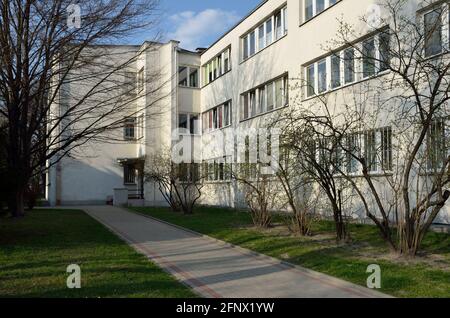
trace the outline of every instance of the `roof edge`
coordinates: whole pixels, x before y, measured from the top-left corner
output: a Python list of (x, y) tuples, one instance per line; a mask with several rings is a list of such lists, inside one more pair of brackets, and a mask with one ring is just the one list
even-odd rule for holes
[(239, 21), (226, 32), (221, 36), (207, 48), (199, 55), (201, 55), (205, 54), (208, 51), (216, 44), (232, 31), (242, 23), (249, 17), (264, 5), (270, 0), (264, 0), (259, 4), (246, 15)]

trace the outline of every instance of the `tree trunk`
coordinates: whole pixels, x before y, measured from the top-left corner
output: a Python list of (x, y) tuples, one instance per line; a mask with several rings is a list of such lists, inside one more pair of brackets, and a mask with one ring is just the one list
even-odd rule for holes
[(18, 186), (15, 192), (15, 199), (12, 203), (14, 204), (11, 208), (11, 212), (13, 217), (16, 218), (23, 217), (25, 214), (24, 195), (25, 191), (23, 187)]

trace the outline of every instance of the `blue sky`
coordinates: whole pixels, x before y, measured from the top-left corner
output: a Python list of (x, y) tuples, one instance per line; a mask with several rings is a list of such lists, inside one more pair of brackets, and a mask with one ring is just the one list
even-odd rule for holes
[[(261, 0), (161, 0), (162, 18), (159, 28), (161, 29), (163, 40), (173, 39), (181, 41), (181, 47), (192, 50), (198, 47), (207, 47), (261, 2)], [(152, 40), (153, 35), (147, 35), (143, 31), (141, 35), (137, 35), (128, 41), (134, 44), (139, 44), (146, 40)]]

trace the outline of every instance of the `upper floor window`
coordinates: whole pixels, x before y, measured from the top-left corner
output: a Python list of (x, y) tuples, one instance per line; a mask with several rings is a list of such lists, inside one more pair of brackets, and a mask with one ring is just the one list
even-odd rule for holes
[(274, 109), (282, 107), (288, 104), (288, 76), (285, 75), (255, 89), (249, 91), (241, 95), (241, 110), (240, 115), (242, 121), (252, 117), (265, 113)]
[(232, 119), (232, 104), (230, 100), (221, 105), (218, 106), (203, 113), (202, 118), (203, 132), (208, 132), (223, 128), (231, 125)]
[(178, 128), (184, 131), (181, 131), (182, 134), (189, 132), (189, 134), (195, 135), (196, 134), (200, 134), (200, 121), (199, 114), (197, 113), (180, 113), (178, 116)]
[(242, 61), (247, 59), (287, 34), (287, 6), (274, 13), (271, 17), (264, 21), (257, 27), (249, 31), (246, 35), (241, 38), (242, 46)]
[(124, 139), (127, 140), (136, 140), (140, 139), (144, 137), (144, 125), (145, 127), (144, 119), (144, 115), (141, 115), (137, 117), (129, 117), (125, 119), (124, 124)]
[(305, 22), (309, 20), (326, 9), (332, 6), (341, 0), (303, 0), (304, 2), (304, 20)]
[(138, 71), (137, 82), (137, 86), (138, 92), (141, 92), (143, 90), (144, 86), (144, 67), (143, 67)]
[(198, 82), (199, 75), (199, 71), (198, 67), (188, 66), (180, 66), (179, 69), (178, 73), (179, 79), (179, 84), (180, 86), (185, 87), (198, 88), (199, 86), (199, 80)]
[(231, 47), (229, 47), (223, 51), (214, 58), (212, 59), (203, 66), (203, 85), (207, 85), (219, 77), (231, 70)]
[[(338, 88), (344, 85), (351, 84), (358, 80), (362, 80), (378, 74), (389, 69), (390, 64), (389, 45), (389, 34), (385, 31), (354, 45), (356, 47), (351, 47), (334, 53), (323, 59), (305, 66), (306, 97), (310, 97), (316, 94), (320, 94), (330, 90)], [(358, 70), (361, 70), (359, 75)]]
[(125, 119), (124, 130), (124, 139), (129, 140), (133, 140), (137, 139), (136, 122), (136, 118), (127, 118)]
[(430, 56), (435, 55), (441, 53), (443, 48), (442, 33), (442, 10), (439, 8), (425, 14), (424, 17), (424, 26), (425, 48), (425, 56)]

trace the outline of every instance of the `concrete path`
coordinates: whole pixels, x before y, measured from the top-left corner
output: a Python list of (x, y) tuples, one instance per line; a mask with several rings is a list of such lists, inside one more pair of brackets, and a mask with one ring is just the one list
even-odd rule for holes
[(108, 206), (80, 207), (140, 252), (148, 257), (154, 262), (205, 297), (224, 298), (286, 298), (335, 297), (339, 298), (380, 297), (386, 297), (386, 295), (325, 275), (309, 270), (298, 267), (294, 267), (269, 257), (245, 250), (208, 237), (199, 235), (151, 218), (136, 214), (123, 209)]

